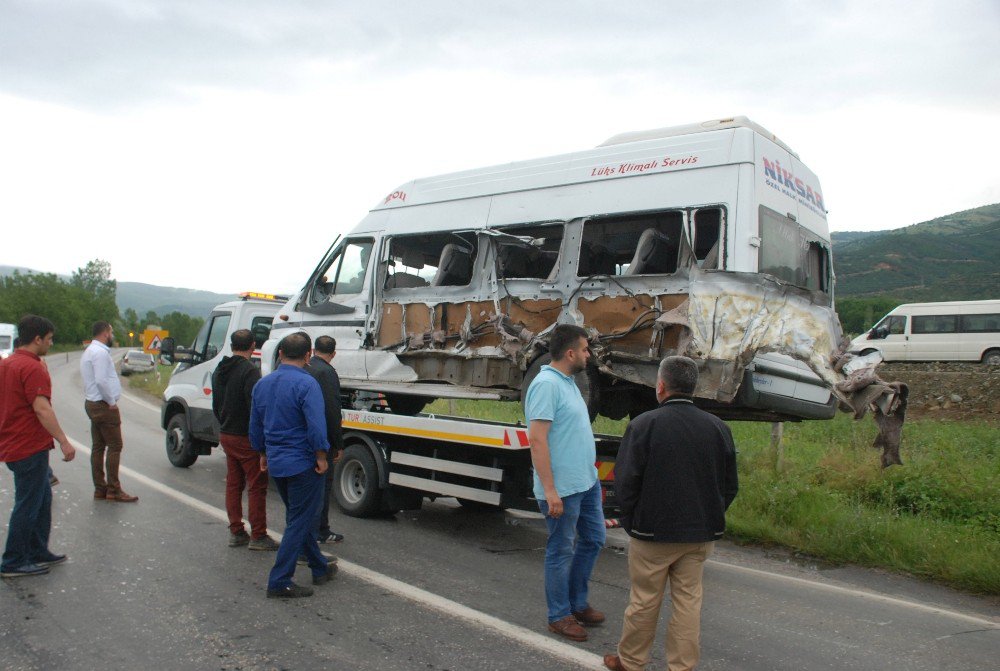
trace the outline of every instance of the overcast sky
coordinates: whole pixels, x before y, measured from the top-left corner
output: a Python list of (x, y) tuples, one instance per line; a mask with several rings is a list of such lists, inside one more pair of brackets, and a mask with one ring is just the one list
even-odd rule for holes
[(619, 132), (683, 124), (742, 114), (770, 129), (792, 147), (821, 180), (833, 231), (891, 229), (1000, 200), (1000, 2), (959, 0), (892, 2), (677, 2), (670, 0), (619, 2), (333, 2), (317, 0), (2, 0), (0, 9), (0, 263), (65, 274), (95, 258), (108, 260), (116, 279), (227, 292), (250, 290), (290, 291), (300, 287), (326, 247), (396, 186), (413, 178), (590, 148)]

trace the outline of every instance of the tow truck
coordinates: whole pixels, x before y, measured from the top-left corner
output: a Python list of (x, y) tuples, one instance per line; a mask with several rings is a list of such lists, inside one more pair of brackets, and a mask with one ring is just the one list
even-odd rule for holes
[[(527, 427), (519, 423), (507, 423), (431, 414), (401, 415), (387, 410), (382, 400), (367, 404), (367, 409), (350, 408), (342, 410), (345, 450), (334, 471), (334, 494), (341, 511), (351, 516), (366, 517), (419, 508), (424, 498), (453, 497), (465, 507), (496, 507), (538, 511), (532, 492), (532, 469)], [(620, 440), (617, 436), (595, 435), (597, 446), (597, 466), (602, 485), (602, 496), (609, 525), (614, 527), (617, 517), (617, 504), (614, 487), (614, 461)]]
[(255, 350), (251, 361), (260, 367), (260, 347), (267, 339), (275, 316), (288, 297), (262, 292), (242, 292), (236, 300), (226, 302), (214, 307), (191, 347), (178, 347), (173, 338), (165, 338), (161, 344), (160, 357), (166, 363), (176, 363), (169, 385), (165, 388), (161, 410), (161, 425), (165, 430), (165, 444), (168, 460), (176, 467), (190, 467), (198, 457), (211, 454), (211, 449), (219, 444), (219, 425), (212, 411), (212, 375), (222, 358), (231, 354), (230, 335), (238, 329), (248, 329), (254, 334)]

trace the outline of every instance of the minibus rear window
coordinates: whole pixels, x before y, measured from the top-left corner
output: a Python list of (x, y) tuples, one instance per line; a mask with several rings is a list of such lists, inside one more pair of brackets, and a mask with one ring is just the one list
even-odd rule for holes
[(817, 235), (789, 218), (761, 205), (759, 212), (760, 218), (760, 250), (758, 271), (807, 290), (829, 293), (830, 276), (829, 245)]

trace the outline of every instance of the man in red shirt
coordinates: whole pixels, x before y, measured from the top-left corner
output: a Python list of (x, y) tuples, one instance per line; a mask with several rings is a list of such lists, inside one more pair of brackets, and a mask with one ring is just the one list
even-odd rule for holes
[(10, 520), (6, 545), (0, 566), (0, 577), (11, 578), (38, 575), (48, 572), (50, 566), (64, 562), (67, 556), (52, 553), (48, 547), (51, 524), (51, 506), (52, 498), (48, 451), (54, 448), (53, 439), (59, 442), (64, 461), (71, 461), (75, 456), (75, 450), (59, 425), (51, 404), (51, 381), (47, 370), (40, 357), (46, 354), (53, 343), (54, 324), (43, 317), (28, 315), (18, 323), (19, 347), (12, 355), (0, 363), (0, 458), (14, 474), (15, 501)]

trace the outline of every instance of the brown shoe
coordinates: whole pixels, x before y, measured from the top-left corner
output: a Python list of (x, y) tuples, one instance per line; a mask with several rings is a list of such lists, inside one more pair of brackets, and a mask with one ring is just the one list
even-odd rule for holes
[(619, 655), (607, 654), (603, 658), (604, 666), (612, 671), (626, 671), (625, 668), (622, 664)]
[(601, 624), (605, 621), (605, 614), (595, 609), (588, 605), (583, 611), (573, 612), (573, 616), (584, 626), (593, 626)]
[(581, 627), (576, 618), (570, 615), (548, 625), (549, 630), (553, 632), (577, 642), (582, 642), (588, 640), (588, 633)]
[(137, 502), (139, 497), (128, 494), (122, 490), (112, 490), (108, 489), (106, 496), (106, 500), (120, 502)]
[(107, 492), (106, 488), (95, 488), (94, 495), (94, 500), (105, 500), (107, 497)]

